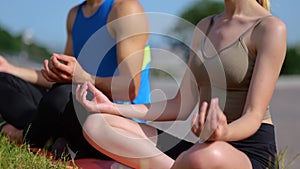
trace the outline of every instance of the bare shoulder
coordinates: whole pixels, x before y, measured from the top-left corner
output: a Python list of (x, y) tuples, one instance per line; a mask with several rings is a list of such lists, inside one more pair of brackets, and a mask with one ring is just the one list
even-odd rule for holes
[(271, 35), (276, 36), (285, 35), (286, 33), (286, 26), (284, 22), (278, 18), (274, 16), (270, 16), (270, 17), (265, 18), (259, 25), (257, 28), (257, 34), (260, 36), (264, 34), (267, 35)]
[(286, 27), (285, 23), (278, 18), (274, 16), (272, 16), (265, 18), (254, 30), (252, 36), (252, 37), (255, 47), (256, 52), (262, 54), (268, 58), (269, 56), (274, 59), (275, 58), (279, 59), (277, 60), (282, 60), (285, 56), (286, 45), (287, 41), (287, 36)]
[(116, 0), (113, 6), (113, 7), (112, 11), (116, 14), (114, 15), (120, 17), (136, 13), (143, 13), (144, 11), (143, 7), (142, 6), (139, 2), (138, 0)]
[(208, 27), (211, 21), (215, 15), (211, 15), (209, 16), (208, 16), (202, 19), (198, 22), (196, 26), (198, 26), (196, 27), (202, 31), (205, 31)]
[(70, 17), (75, 18), (79, 7), (79, 5), (77, 5), (73, 7), (69, 10), (68, 17)]
[(69, 11), (67, 18), (67, 24), (69, 28), (71, 28), (75, 20), (79, 6), (80, 5), (75, 5), (77, 6), (72, 7)]

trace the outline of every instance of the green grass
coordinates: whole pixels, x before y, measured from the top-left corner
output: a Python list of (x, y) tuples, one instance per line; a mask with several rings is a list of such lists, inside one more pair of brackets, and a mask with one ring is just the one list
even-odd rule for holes
[(289, 169), (293, 164), (300, 156), (300, 153), (296, 154), (293, 158), (288, 161), (286, 161), (287, 149), (288, 149), (287, 146), (284, 150), (280, 151), (276, 157), (275, 166), (280, 168), (281, 169)]
[[(7, 137), (4, 136), (0, 134), (0, 168), (11, 169), (65, 169), (69, 167), (70, 162), (64, 161), (57, 161), (55, 162), (51, 161), (51, 157), (47, 157), (45, 154), (39, 153), (34, 154), (30, 151), (28, 146), (24, 144), (24, 145), (19, 146), (14, 143), (10, 143)], [(276, 160), (275, 165), (279, 167), (281, 169), (289, 169), (296, 160), (300, 157), (300, 153), (294, 156), (295, 157), (288, 161), (286, 161), (287, 149), (287, 148), (282, 151), (280, 151), (276, 157)], [(71, 165), (72, 164), (73, 169), (78, 169), (78, 167), (72, 161)]]
[[(24, 144), (19, 146), (17, 144), (9, 142), (8, 138), (0, 134), (0, 168), (11, 169), (66, 169), (68, 165), (71, 162), (63, 161), (57, 161), (55, 162), (51, 161), (51, 157), (48, 157), (44, 154), (38, 152), (38, 153), (34, 154), (30, 151), (28, 146)], [(74, 169), (79, 167), (75, 166), (73, 161), (72, 166)]]

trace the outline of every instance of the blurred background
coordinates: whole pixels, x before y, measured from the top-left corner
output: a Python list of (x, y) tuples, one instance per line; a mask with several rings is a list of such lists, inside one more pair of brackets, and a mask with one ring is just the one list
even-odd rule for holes
[[(0, 54), (7, 58), (13, 64), (27, 67), (38, 68), (42, 67), (42, 62), (45, 58), (49, 58), (53, 52), (59, 53), (63, 53), (66, 39), (66, 20), (69, 9), (84, 0), (53, 0), (49, 1), (37, 0), (0, 0)], [(287, 166), (300, 151), (300, 146), (298, 142), (300, 138), (300, 125), (298, 122), (300, 119), (300, 107), (299, 109), (300, 98), (300, 33), (299, 29), (300, 25), (299, 19), (300, 13), (299, 9), (300, 5), (300, 1), (296, 0), (271, 0), (271, 10), (272, 14), (278, 17), (286, 23), (288, 32), (288, 45), (287, 54), (273, 98), (270, 106), (276, 128), (277, 136), (278, 150), (281, 151), (287, 150), (285, 161)], [(223, 1), (203, 0), (139, 0), (146, 12), (160, 12), (166, 15), (177, 16), (188, 21), (194, 25), (203, 17), (222, 11), (223, 7)], [(159, 32), (168, 32), (175, 35), (180, 35), (181, 40), (154, 34), (150, 36), (150, 46), (163, 48), (169, 51), (176, 52), (181, 59), (185, 62), (188, 56), (188, 48), (181, 41), (189, 42), (191, 30), (176, 21), (179, 19), (166, 19), (159, 21), (155, 21), (155, 25), (159, 27)], [(183, 63), (177, 60), (172, 63), (168, 57), (160, 56), (157, 58), (153, 58), (153, 63), (158, 64), (176, 76), (180, 77), (182, 72), (177, 68)], [(164, 72), (153, 71), (152, 75), (160, 79), (152, 84), (154, 88), (158, 85), (165, 84), (163, 79), (175, 79)], [(289, 168), (296, 169), (300, 168), (300, 159), (297, 158)], [(166, 96), (171, 97), (172, 93), (167, 94), (170, 86), (177, 87), (177, 83), (171, 83), (165, 86)]]

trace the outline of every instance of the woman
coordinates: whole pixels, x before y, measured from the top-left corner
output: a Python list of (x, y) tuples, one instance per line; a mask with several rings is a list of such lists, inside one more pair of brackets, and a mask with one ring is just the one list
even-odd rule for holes
[[(106, 97), (89, 83), (77, 87), (77, 98), (86, 109), (93, 112), (102, 112), (90, 116), (85, 123), (85, 138), (98, 150), (127, 165), (136, 168), (199, 168), (209, 169), (213, 168), (232, 169), (256, 169), (275, 168), (274, 164), (276, 151), (274, 128), (268, 107), (284, 60), (286, 48), (286, 31), (285, 24), (269, 12), (269, 2), (265, 0), (224, 0), (224, 12), (204, 19), (199, 22), (194, 34), (192, 48), (189, 64), (198, 86), (187, 80), (191, 74), (186, 73), (178, 94), (174, 99), (149, 105), (119, 105), (111, 103)], [(179, 142), (182, 152), (175, 162), (165, 153), (159, 153), (161, 146), (160, 134), (156, 137), (150, 137), (157, 135), (157, 130), (149, 126), (137, 124), (127, 119), (133, 117), (148, 120), (169, 120), (184, 119), (198, 101), (194, 91), (198, 88), (200, 95), (200, 102), (199, 112), (193, 121), (192, 130), (195, 135), (200, 137), (201, 143), (190, 144), (186, 142)], [(211, 89), (221, 87), (218, 80), (214, 81), (207, 67), (214, 60), (220, 60), (222, 64), (226, 81), (225, 82), (226, 101), (214, 97), (224, 97), (214, 93)], [(90, 101), (86, 99), (87, 88), (94, 93), (95, 98)], [(214, 46), (217, 54), (212, 53), (208, 47), (210, 41)], [(203, 57), (199, 63), (195, 54), (199, 54)], [(107, 139), (97, 139), (102, 135), (107, 134)], [(107, 125), (102, 125), (101, 120), (105, 120)], [(189, 96), (188, 103), (179, 103), (185, 101)], [(207, 36), (203, 37), (199, 29)], [(225, 105), (222, 110), (219, 105)], [(177, 145), (171, 149), (178, 149)], [(160, 107), (164, 108), (161, 113)], [(119, 132), (120, 137), (116, 136)]]

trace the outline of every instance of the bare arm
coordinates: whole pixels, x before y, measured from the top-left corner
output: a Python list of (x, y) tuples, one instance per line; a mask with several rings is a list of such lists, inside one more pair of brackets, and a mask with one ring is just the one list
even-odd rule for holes
[(252, 77), (244, 110), (244, 115), (239, 119), (229, 124), (228, 129), (228, 134), (226, 137), (226, 141), (240, 140), (248, 137), (255, 133), (261, 125), (265, 111), (266, 111), (272, 97), (281, 68), (285, 57), (286, 47), (286, 29), (285, 25), (281, 21), (273, 17), (266, 20), (260, 25), (253, 36), (253, 39), (255, 39), (255, 44), (257, 52), (257, 56), (255, 66)]
[[(93, 76), (85, 71), (79, 64), (75, 58), (71, 56), (72, 54), (72, 40), (71, 31), (76, 12), (71, 11), (68, 17), (68, 25), (67, 23), (68, 37), (65, 52), (66, 55), (56, 54), (53, 55), (50, 60), (45, 62), (45, 72), (44, 76), (50, 81), (59, 82), (70, 82), (81, 83), (88, 81), (94, 84), (99, 89), (112, 99), (112, 96), (114, 100), (131, 101), (135, 98), (139, 90), (140, 78), (144, 53), (144, 49), (148, 41), (148, 25), (147, 18), (142, 7), (137, 0), (129, 0), (127, 1), (119, 1), (115, 3), (110, 13), (108, 26), (110, 33), (117, 40), (117, 59), (119, 66), (119, 75), (117, 76), (104, 78)], [(58, 62), (62, 60), (65, 64)]]
[[(199, 98), (198, 87), (191, 73), (187, 70), (181, 84), (179, 91), (176, 96), (172, 99), (167, 100), (153, 103), (149, 104), (133, 104), (135, 105), (117, 104), (113, 103), (101, 92), (97, 89), (89, 82), (77, 87), (76, 98), (88, 111), (92, 112), (107, 113), (111, 114), (118, 115), (130, 118), (136, 118), (144, 120), (153, 121), (166, 121), (183, 120), (187, 119), (197, 103)], [(88, 88), (94, 95), (94, 99), (90, 101), (86, 99), (87, 92)]]
[(144, 49), (148, 41), (148, 34), (149, 30), (148, 23), (148, 19), (142, 7), (137, 0), (130, 0), (128, 1), (124, 1), (116, 2), (113, 7), (110, 14), (109, 19), (111, 21), (108, 25), (110, 32), (116, 39), (117, 43), (117, 57), (118, 63), (119, 75), (117, 76), (106, 78), (96, 77), (95, 82), (95, 86), (111, 98), (115, 100), (132, 101), (137, 95), (139, 89), (140, 81), (140, 73), (142, 69), (142, 64), (144, 56)]
[(44, 87), (49, 88), (52, 86), (52, 83), (48, 82), (42, 75), (40, 70), (37, 70), (15, 66), (9, 63), (4, 57), (0, 56), (0, 72), (4, 72), (10, 74), (11, 74), (24, 80), (30, 83)]
[[(51, 76), (55, 74), (55, 73), (49, 71), (48, 65), (50, 61), (46, 60), (45, 59), (44, 64), (45, 70), (37, 70), (26, 68), (16, 66), (12, 65), (5, 60), (1, 55), (0, 57), (0, 71), (8, 73), (18, 77), (28, 82), (44, 87), (49, 88), (52, 86), (53, 82), (57, 82), (57, 79), (54, 80)], [(71, 29), (72, 31), (73, 22), (74, 22), (77, 10), (78, 7), (76, 6), (69, 11), (67, 19), (67, 39), (64, 53), (67, 55), (73, 55), (72, 38)], [(48, 73), (50, 72), (50, 77), (49, 77)]]

